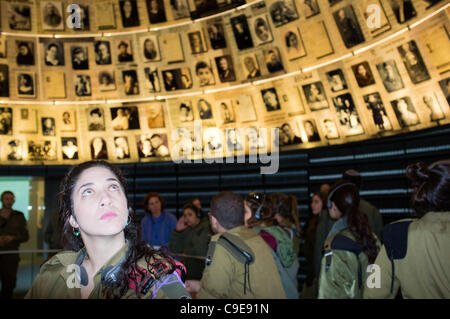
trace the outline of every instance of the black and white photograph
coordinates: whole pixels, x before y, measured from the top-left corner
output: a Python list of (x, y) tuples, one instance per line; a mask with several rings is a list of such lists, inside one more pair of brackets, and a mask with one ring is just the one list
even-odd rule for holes
[(196, 18), (211, 14), (212, 13), (218, 10), (219, 6), (218, 5), (217, 0), (194, 0), (195, 10), (195, 16)]
[(133, 56), (131, 44), (131, 40), (127, 40), (123, 39), (124, 40), (116, 40), (117, 47), (119, 53), (117, 57), (118, 58), (118, 62), (132, 62), (133, 60)]
[(221, 82), (231, 82), (236, 80), (232, 59), (230, 55), (223, 55), (225, 56), (220, 56), (215, 58), (215, 60), (218, 72), (219, 78)]
[(147, 91), (147, 92), (151, 93), (160, 92), (161, 90), (160, 80), (159, 76), (158, 69), (157, 67), (146, 67), (145, 69), (144, 67), (145, 80)]
[(164, 4), (164, 0), (146, 0), (149, 19), (151, 24), (166, 22), (167, 20)]
[(78, 31), (86, 31), (90, 30), (89, 8), (89, 7), (90, 6), (78, 4), (79, 8), (79, 15), (80, 19), (79, 21), (79, 25), (74, 27), (73, 30)]
[(269, 9), (271, 17), (275, 27), (279, 27), (290, 22), (297, 20), (299, 17), (295, 4), (293, 0), (279, 0), (281, 1), (276, 1), (270, 5)]
[(99, 71), (98, 76), (99, 89), (101, 92), (112, 91), (116, 90), (117, 86), (116, 88), (115, 74), (113, 70), (101, 70), (103, 71)]
[(90, 141), (90, 146), (91, 158), (95, 160), (102, 159), (106, 160), (108, 157), (107, 144), (105, 140), (103, 138), (99, 137), (95, 137)]
[(253, 37), (255, 46), (267, 43), (273, 41), (273, 37), (271, 29), (269, 23), (265, 14), (263, 14), (258, 16), (250, 18), (250, 22), (251, 28), (255, 36)]
[(226, 128), (225, 131), (227, 150), (229, 152), (240, 151), (244, 150), (241, 136), (241, 132), (240, 129), (236, 128)]
[(128, 140), (129, 139), (125, 136), (119, 136), (114, 138), (115, 154), (116, 159), (126, 159), (130, 158), (130, 150)]
[(56, 160), (57, 158), (56, 145), (56, 141), (52, 140), (28, 140), (28, 159), (33, 160)]
[(213, 85), (216, 83), (214, 74), (210, 62), (206, 61), (198, 61), (195, 65), (195, 73), (200, 87), (208, 86)]
[(206, 156), (215, 154), (220, 153), (223, 149), (223, 142), (224, 138), (223, 133), (221, 130), (216, 127), (209, 127), (202, 131), (204, 132), (203, 133), (204, 151)]
[(76, 119), (75, 110), (68, 108), (66, 109), (62, 109), (58, 111), (58, 123), (59, 131), (76, 131)]
[(137, 5), (137, 1), (135, 0), (120, 0), (119, 2), (120, 14), (121, 12), (122, 25), (124, 28), (131, 27), (135, 27), (140, 25), (139, 19), (139, 15)]
[(291, 28), (285, 29), (281, 36), (282, 41), (285, 47), (286, 56), (290, 61), (306, 56), (306, 51), (300, 31), (298, 27), (293, 27)]
[(431, 78), (429, 74), (426, 66), (423, 60), (422, 56), (416, 43), (414, 40), (412, 40), (398, 47), (398, 51), (407, 70), (411, 80), (415, 84), (417, 84), (428, 80)]
[(357, 82), (359, 87), (364, 87), (375, 84), (375, 80), (373, 74), (369, 65), (367, 61), (363, 61), (365, 62), (362, 62), (352, 66), (352, 69)]
[(49, 42), (45, 41), (44, 44), (44, 60), (46, 65), (49, 66), (62, 66), (65, 64), (64, 55), (63, 43), (59, 41), (53, 41)]
[(60, 1), (40, 1), (41, 15), (41, 21), (43, 30), (48, 31), (60, 31), (64, 30), (64, 25), (65, 21), (63, 13), (62, 2)]
[(127, 95), (135, 95), (139, 94), (139, 84), (136, 70), (124, 70), (126, 71), (122, 71), (122, 76), (124, 93)]
[(364, 129), (361, 124), (360, 118), (355, 106), (353, 99), (350, 93), (346, 93), (332, 98), (338, 118), (339, 124), (340, 126), (347, 136), (352, 136), (362, 134), (364, 134)]
[(342, 70), (340, 69), (336, 69), (326, 73), (326, 76), (332, 92), (339, 92), (348, 88), (347, 82), (344, 75)]
[(217, 103), (222, 120), (222, 124), (227, 124), (236, 122), (236, 119), (232, 101), (229, 99), (225, 100), (222, 100), (218, 102)]
[(9, 87), (9, 70), (8, 65), (2, 64), (0, 64), (0, 97), (8, 97), (10, 96)]
[(315, 122), (313, 119), (303, 120), (303, 127), (305, 131), (307, 138), (309, 142), (319, 142), (321, 139)]
[(8, 107), (0, 107), (0, 135), (12, 135), (13, 127), (13, 113), (12, 108)]
[(209, 39), (211, 46), (211, 48), (215, 50), (227, 48), (227, 44), (223, 25), (222, 20), (216, 21), (218, 20), (211, 22), (210, 21), (207, 25), (207, 30)]
[(140, 39), (141, 43), (141, 48), (143, 56), (145, 62), (156, 61), (162, 60), (161, 59), (160, 50), (159, 48), (158, 39), (156, 35), (152, 36), (143, 37)]
[(449, 106), (450, 106), (450, 77), (445, 79), (444, 79), (439, 82), (439, 84), (446, 99)]
[(320, 8), (318, 4), (318, 0), (301, 0), (300, 2), (304, 3), (303, 4), (303, 8), (304, 16), (307, 18), (309, 18), (316, 15), (320, 13)]
[(417, 15), (417, 13), (413, 5), (412, 0), (390, 0), (390, 4), (398, 23), (403, 23), (408, 21), (413, 18)]
[(274, 88), (267, 88), (269, 89), (265, 89), (261, 90), (261, 95), (267, 112), (271, 112), (273, 111), (280, 110), (281, 106), (276, 89)]
[(378, 92), (366, 95), (363, 97), (366, 104), (368, 110), (371, 112), (374, 125), (379, 129), (377, 130), (383, 131), (392, 130), (392, 126), (380, 95)]
[(87, 47), (79, 46), (71, 46), (71, 52), (72, 68), (75, 70), (85, 70), (89, 69), (88, 56), (88, 49)]
[(95, 59), (97, 65), (107, 65), (111, 64), (111, 53), (110, 42), (108, 41), (95, 41), (94, 43)]
[(421, 108), (428, 111), (430, 115), (430, 121), (432, 122), (441, 120), (445, 118), (445, 115), (441, 107), (438, 99), (435, 92), (428, 92), (422, 96), (422, 101), (423, 107)]
[(162, 104), (158, 102), (154, 103), (151, 103), (145, 106), (146, 116), (146, 120), (148, 128), (163, 128), (165, 125), (163, 106), (163, 104)]
[(246, 128), (244, 132), (248, 140), (248, 144), (249, 153), (253, 153), (254, 154), (258, 149), (261, 150), (265, 149), (266, 145), (266, 143), (263, 134), (264, 136), (263, 131), (259, 130), (257, 127), (252, 126), (247, 128)]
[(35, 74), (30, 72), (21, 72), (17, 74), (17, 95), (18, 97), (27, 98), (33, 98), (36, 96), (35, 81)]
[(203, 120), (213, 119), (213, 115), (212, 106), (210, 102), (204, 98), (200, 98), (197, 103), (197, 107), (198, 113), (200, 119)]
[(115, 130), (131, 130), (140, 129), (138, 108), (135, 106), (131, 106), (127, 107), (124, 106), (120, 107), (113, 107), (110, 109), (111, 113), (111, 120), (112, 118), (111, 127)]
[(73, 137), (62, 137), (61, 140), (61, 144), (62, 156), (63, 160), (76, 160), (79, 158), (78, 153), (78, 145), (77, 138)]
[(340, 136), (336, 125), (333, 119), (330, 118), (326, 118), (321, 120), (322, 127), (322, 131), (324, 132), (326, 139), (338, 139)]
[(190, 73), (189, 68), (181, 68), (177, 69), (166, 70), (162, 71), (164, 86), (166, 91), (171, 91), (184, 89), (188, 89), (192, 87), (192, 79)]
[(179, 105), (178, 110), (179, 108), (178, 118), (181, 123), (188, 122), (192, 122), (194, 119), (194, 115), (192, 107), (190, 101), (186, 101), (179, 103)]
[(192, 54), (196, 54), (203, 53), (207, 52), (207, 48), (206, 43), (204, 39), (203, 32), (199, 28), (198, 30), (192, 31), (187, 33), (188, 42), (189, 42)]
[(251, 80), (257, 78), (261, 76), (261, 72), (259, 64), (256, 56), (255, 53), (250, 53), (245, 55), (241, 56), (242, 65), (244, 66), (243, 70), (245, 75), (244, 75), (247, 80)]
[(324, 89), (323, 84), (320, 82), (315, 82), (310, 84), (304, 85), (302, 87), (306, 100), (307, 103), (311, 110), (311, 111), (315, 111), (329, 107), (326, 95)]
[(249, 49), (253, 47), (253, 42), (251, 34), (249, 28), (246, 16), (245, 14), (241, 14), (230, 19), (230, 22), (234, 36), (236, 44), (239, 50)]
[(13, 161), (19, 161), (23, 159), (23, 154), (22, 141), (18, 139), (15, 139), (8, 142), (8, 144), (9, 148), (7, 154), (7, 159)]
[(419, 117), (417, 114), (411, 99), (410, 97), (403, 97), (390, 102), (391, 103), (397, 117), (399, 124), (403, 128), (416, 125), (420, 123)]
[(92, 94), (92, 89), (90, 76), (85, 74), (79, 74), (74, 76), (74, 87), (76, 96), (80, 97), (91, 96)]
[(387, 92), (390, 93), (404, 88), (404, 84), (394, 60), (389, 60), (376, 65), (376, 66)]
[(102, 108), (95, 106), (96, 107), (88, 108), (86, 111), (87, 125), (89, 131), (104, 131), (105, 129), (105, 118), (104, 111)]
[(137, 146), (139, 158), (158, 157), (164, 157), (169, 156), (169, 151), (168, 147), (167, 134), (152, 133), (154, 134), (144, 134), (136, 136)]
[(31, 9), (30, 5), (24, 4), (8, 3), (8, 23), (10, 30), (22, 30), (31, 31)]
[(349, 6), (342, 8), (337, 11), (333, 13), (334, 18), (344, 43), (347, 48), (350, 48), (364, 42), (365, 40), (364, 36), (359, 24), (352, 6), (350, 4)]
[(170, 6), (172, 14), (174, 20), (177, 20), (186, 18), (190, 18), (190, 10), (188, 2), (188, 0), (170, 0)]
[(302, 144), (303, 142), (301, 138), (300, 133), (296, 130), (298, 129), (294, 122), (287, 122), (282, 124), (279, 128), (279, 147), (286, 146)]
[(20, 66), (24, 65), (26, 66), (30, 66), (35, 64), (34, 43), (31, 41), (16, 41), (16, 46), (17, 50), (16, 61), (17, 65)]
[(55, 122), (55, 118), (51, 117), (42, 117), (41, 120), (42, 135), (47, 136), (55, 136), (56, 134)]
[(267, 69), (269, 73), (274, 73), (282, 71), (284, 71), (284, 69), (279, 49), (276, 47), (271, 47), (273, 48), (263, 50), (264, 58)]

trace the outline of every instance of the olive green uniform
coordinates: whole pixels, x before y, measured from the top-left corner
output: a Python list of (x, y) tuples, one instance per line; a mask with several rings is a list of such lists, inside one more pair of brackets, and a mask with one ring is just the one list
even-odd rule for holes
[[(200, 285), (201, 285), (197, 297), (201, 299), (213, 298), (222, 299), (241, 299), (248, 298), (255, 299), (259, 298), (276, 299), (284, 299), (286, 296), (279, 273), (270, 248), (262, 238), (254, 231), (243, 226), (239, 226), (230, 230), (223, 234), (217, 234), (212, 237), (208, 251), (208, 258), (211, 258), (210, 263), (204, 270)], [(229, 235), (237, 237), (243, 242), (246, 249), (253, 251), (254, 261), (246, 267), (242, 262), (237, 259), (233, 253), (228, 250), (225, 246), (217, 242), (222, 235)]]
[[(18, 250), (21, 243), (28, 241), (29, 237), (26, 220), (22, 212), (12, 210), (7, 220), (6, 218), (0, 217), (0, 236), (9, 235), (16, 238), (4, 246), (0, 246), (0, 251)], [(5, 298), (11, 298), (16, 284), (16, 277), (20, 259), (19, 254), (0, 254), (0, 280), (2, 284), (2, 290), (0, 297)]]
[[(26, 295), (25, 298), (42, 299), (81, 299), (81, 288), (77, 287), (76, 282), (76, 273), (73, 267), (76, 263), (76, 261), (85, 248), (78, 252), (70, 251), (64, 251), (58, 254), (53, 257), (41, 267), (40, 271)], [(173, 275), (170, 280), (168, 275), (166, 275), (152, 285), (146, 294), (140, 298), (155, 298), (157, 299), (190, 297), (183, 284)], [(94, 287), (88, 298), (93, 299), (103, 298), (101, 279), (102, 271), (109, 266), (116, 265), (126, 253), (128, 248), (128, 242), (94, 275)], [(134, 289), (129, 289), (122, 298), (127, 299), (137, 298), (136, 293)], [(138, 261), (138, 266), (147, 269), (147, 263), (143, 257), (142, 259)], [(161, 282), (167, 280), (167, 285), (163, 286)], [(150, 262), (156, 261), (151, 259)]]
[[(362, 250), (361, 246), (356, 242), (354, 237), (350, 230), (347, 228), (330, 236), (325, 243), (325, 253), (322, 259), (320, 272), (318, 298), (321, 299), (353, 299), (362, 298), (363, 290), (366, 284), (366, 280), (368, 276), (367, 267), (369, 265), (368, 258)], [(377, 246), (380, 247), (380, 243), (377, 238)]]
[[(392, 264), (387, 252), (391, 251), (386, 240), (375, 262), (380, 268), (380, 287), (364, 290), (364, 298), (395, 298), (400, 287), (403, 298), (441, 298), (450, 299), (450, 212), (429, 212), (421, 218), (410, 223), (406, 220), (399, 221), (392, 223), (386, 227), (386, 233), (393, 227), (397, 227), (397, 237), (401, 231), (399, 225), (405, 233), (404, 240), (397, 240), (397, 251), (405, 251), (397, 259), (395, 255)], [(394, 269), (394, 276), (391, 275)], [(403, 228), (401, 224), (407, 227)]]
[[(336, 221), (330, 217), (327, 209), (323, 209), (320, 214), (316, 232), (316, 237), (314, 251), (314, 263), (315, 275), (319, 278), (319, 274), (322, 256), (323, 256), (322, 251), (325, 242), (331, 229)], [(361, 198), (359, 207), (360, 211), (366, 214), (368, 218), (368, 222), (372, 230), (379, 239), (383, 238), (382, 237), (383, 227), (383, 221), (382, 217), (377, 208), (372, 205), (368, 202)]]
[[(170, 251), (173, 253), (179, 253), (194, 256), (205, 257), (207, 252), (209, 242), (211, 235), (209, 219), (203, 218), (197, 226), (193, 227), (189, 227), (182, 231), (178, 231), (174, 230), (171, 235), (171, 238), (169, 244)], [(183, 258), (182, 261), (187, 270), (186, 279), (189, 280), (200, 280), (205, 266), (204, 259), (196, 258)]]

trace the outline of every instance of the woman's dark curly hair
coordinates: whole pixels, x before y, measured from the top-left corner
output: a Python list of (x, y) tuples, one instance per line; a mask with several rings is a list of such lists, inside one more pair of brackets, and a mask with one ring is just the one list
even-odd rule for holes
[(360, 202), (359, 191), (355, 185), (346, 181), (340, 181), (333, 185), (330, 191), (328, 200), (335, 203), (340, 212), (345, 216), (347, 216), (349, 229), (355, 238), (357, 243), (361, 245), (363, 251), (366, 255), (368, 257), (369, 263), (373, 263), (378, 255), (378, 248), (376, 244), (376, 239), (373, 234), (370, 226), (368, 222), (368, 218), (366, 214), (360, 211), (359, 206)]
[(406, 176), (411, 181), (414, 191), (411, 200), (411, 206), (417, 215), (422, 216), (428, 212), (432, 211), (437, 212), (450, 212), (450, 160), (444, 160), (433, 163), (429, 166), (422, 162), (408, 165), (406, 169)]
[(278, 214), (292, 223), (300, 235), (301, 229), (298, 216), (299, 215), (297, 198), (293, 195), (289, 195), (282, 193), (273, 193), (269, 195), (272, 202), (273, 211), (274, 215)]
[[(74, 235), (72, 227), (68, 221), (73, 214), (73, 200), (72, 195), (76, 184), (81, 174), (86, 170), (93, 167), (101, 167), (107, 169), (116, 176), (128, 201), (130, 223), (124, 229), (124, 235), (129, 244), (129, 248), (124, 261), (117, 275), (116, 276), (118, 280), (111, 284), (102, 287), (105, 298), (120, 298), (125, 295), (129, 288), (129, 280), (133, 280), (137, 288), (139, 280), (145, 276), (144, 270), (136, 265), (141, 258), (145, 258), (147, 265), (147, 271), (150, 271), (149, 267), (151, 260), (161, 259), (165, 263), (170, 265), (168, 273), (172, 273), (175, 269), (175, 262), (166, 254), (162, 251), (153, 249), (141, 240), (140, 226), (136, 223), (134, 210), (131, 208), (126, 185), (126, 181), (120, 169), (105, 161), (88, 161), (72, 167), (65, 176), (60, 185), (60, 192), (58, 193), (60, 209), (59, 214), (59, 220), (62, 231), (62, 242), (64, 249), (69, 250), (78, 251), (84, 247), (82, 237)], [(140, 298), (139, 290), (136, 290), (136, 296)], [(155, 275), (161, 277), (166, 274), (165, 272), (161, 275)]]
[(264, 222), (264, 223), (268, 224), (273, 223), (274, 214), (273, 213), (273, 207), (272, 202), (269, 196), (262, 193), (253, 192), (245, 196), (244, 200), (250, 209), (252, 214), (251, 218), (247, 222), (248, 226), (252, 227), (260, 224)]

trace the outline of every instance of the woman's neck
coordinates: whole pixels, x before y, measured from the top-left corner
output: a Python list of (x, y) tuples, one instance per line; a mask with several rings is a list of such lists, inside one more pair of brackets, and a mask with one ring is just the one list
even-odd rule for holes
[(85, 243), (88, 259), (86, 265), (90, 273), (93, 275), (98, 272), (100, 268), (102, 268), (126, 243), (123, 231), (121, 233), (113, 237), (109, 236), (92, 238), (83, 238), (83, 242)]

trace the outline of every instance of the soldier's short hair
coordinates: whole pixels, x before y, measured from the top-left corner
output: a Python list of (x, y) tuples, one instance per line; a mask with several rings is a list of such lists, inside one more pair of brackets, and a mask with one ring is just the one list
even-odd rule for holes
[(228, 229), (228, 230), (242, 225), (244, 224), (244, 217), (245, 211), (243, 198), (238, 194), (234, 193), (230, 191), (222, 191), (213, 197), (211, 201), (210, 207), (212, 216), (214, 216), (223, 228)]

